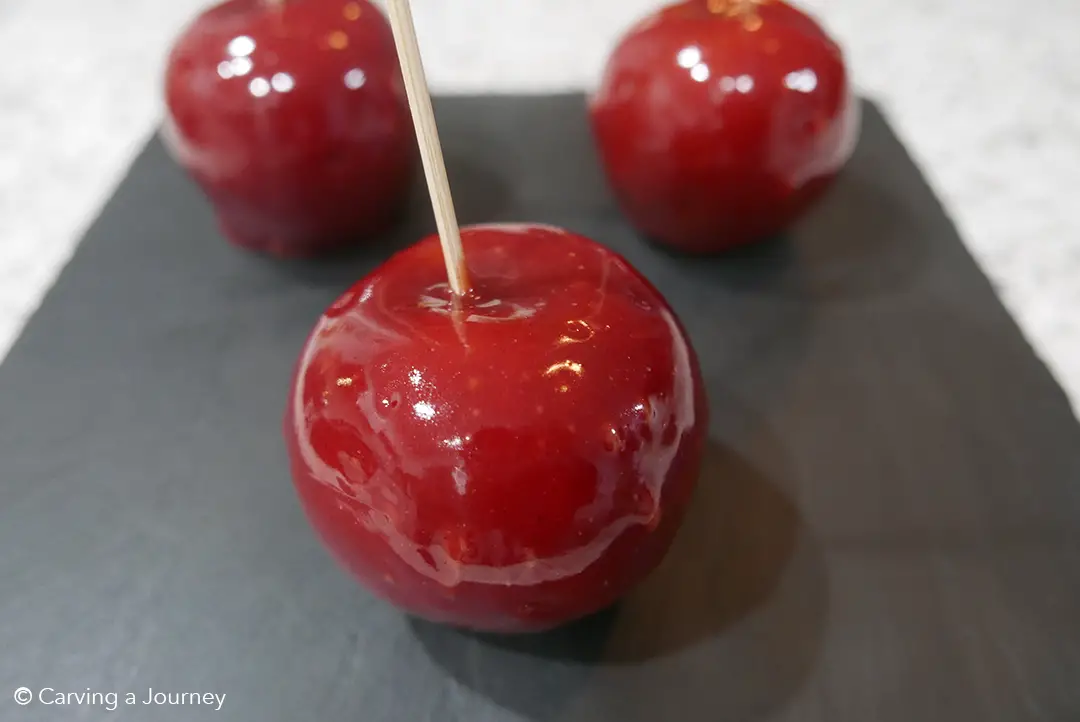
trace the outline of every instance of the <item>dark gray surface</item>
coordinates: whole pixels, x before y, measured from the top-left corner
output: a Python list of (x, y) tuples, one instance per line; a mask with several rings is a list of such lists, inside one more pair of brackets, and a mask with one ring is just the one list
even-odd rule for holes
[(246, 255), (221, 243), (203, 200), (154, 142), (142, 155), (0, 370), (0, 720), (112, 719), (101, 706), (15, 706), (10, 693), (18, 686), (121, 693), (120, 719), (165, 721), (214, 716), (207, 708), (123, 706), (123, 692), (216, 692), (228, 695), (218, 718), (247, 722), (470, 722), (537, 721), (1066, 722), (1080, 721), (1080, 429), (1055, 383), (1022, 338), (880, 114), (868, 106), (862, 144), (841, 183), (790, 237), (722, 260), (682, 260), (646, 246), (623, 225), (602, 187), (583, 122), (581, 97), (441, 100), (437, 108), (464, 221), (523, 218), (564, 224), (618, 248), (654, 280), (683, 318), (703, 360), (714, 418), (710, 456), (693, 512), (666, 566), (619, 609), (556, 634), (515, 640), (481, 639), (407, 620), (361, 591), (319, 548), (294, 498), (278, 430), (290, 368), (309, 325), (337, 294), (390, 251), (432, 227), (422, 203), (395, 239), (367, 253), (326, 263), (280, 264)]

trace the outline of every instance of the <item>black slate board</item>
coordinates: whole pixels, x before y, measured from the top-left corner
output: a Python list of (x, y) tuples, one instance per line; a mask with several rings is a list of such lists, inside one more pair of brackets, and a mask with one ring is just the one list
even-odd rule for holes
[(0, 370), (0, 695), (0, 718), (13, 721), (112, 719), (103, 706), (17, 706), (9, 696), (16, 687), (119, 693), (120, 719), (164, 721), (214, 717), (209, 707), (141, 705), (148, 691), (226, 693), (219, 718), (245, 722), (413, 722), (797, 720), (801, 722), (1075, 722), (1080, 719), (1080, 429), (1059, 388), (1026, 344), (880, 113), (867, 104), (859, 152), (833, 193), (788, 237), (718, 261), (668, 256), (635, 238), (614, 209), (595, 165), (579, 97), (442, 99), (437, 106), (463, 222), (520, 218), (562, 224), (613, 245), (652, 278), (680, 313), (703, 359), (714, 419), (707, 466), (693, 512), (667, 564), (619, 609), (550, 635), (518, 639), (480, 638), (406, 619), (375, 601), (335, 567), (313, 538), (291, 489), (278, 429), (289, 372), (306, 331), (330, 300), (389, 252), (432, 229), (420, 187), (411, 220), (381, 248), (329, 263), (273, 263), (222, 244), (203, 199), (154, 142), (147, 147)]

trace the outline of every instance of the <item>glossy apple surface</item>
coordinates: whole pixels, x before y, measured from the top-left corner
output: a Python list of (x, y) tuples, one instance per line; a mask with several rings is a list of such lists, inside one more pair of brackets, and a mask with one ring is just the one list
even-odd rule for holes
[(719, 252), (777, 234), (804, 212), (848, 161), (857, 140), (860, 118), (841, 50), (812, 18), (781, 0), (692, 0), (671, 5), (637, 24), (617, 45), (588, 107), (602, 165), (626, 216), (644, 235), (682, 251), (694, 253)]
[(707, 424), (707, 408), (696, 355), (668, 304), (625, 260), (589, 239), (547, 226), (474, 226), (462, 232), (474, 292), (457, 307), (452, 304), (438, 239), (431, 237), (398, 254), (342, 296), (316, 323), (297, 366), (286, 413), (285, 436), (299, 498), (318, 534), (337, 559), (374, 592), (411, 614), (456, 626), (488, 631), (521, 632), (547, 629), (607, 607), (652, 571), (668, 550), (696, 482)]
[(204, 11), (182, 32), (168, 59), (165, 83), (167, 113), (164, 136), (170, 152), (194, 177), (212, 201), (225, 236), (238, 245), (280, 256), (309, 256), (370, 238), (390, 225), (407, 197), (417, 158), (411, 120), (391, 30), (381, 11), (364, 0), (286, 0), (278, 7), (268, 0), (230, 0)]

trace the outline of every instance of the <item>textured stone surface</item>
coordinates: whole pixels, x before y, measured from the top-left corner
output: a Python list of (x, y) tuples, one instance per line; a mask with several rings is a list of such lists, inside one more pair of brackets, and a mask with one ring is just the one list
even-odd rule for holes
[[(847, 48), (859, 88), (881, 103), (957, 222), (964, 237), (1036, 347), (1077, 404), (1080, 399), (1080, 320), (1072, 310), (1080, 305), (1080, 219), (1071, 208), (1080, 177), (1080, 57), (1071, 50), (1070, 29), (1080, 24), (1080, 5), (1071, 0), (1046, 0), (1035, 10), (1022, 11), (1006, 0), (818, 0), (803, 3), (828, 25)], [(5, 0), (0, 5), (0, 275), (0, 357), (4, 354), (160, 116), (159, 77), (168, 42), (202, 3), (194, 1), (78, 0)], [(429, 77), (437, 92), (551, 91), (587, 87), (594, 83), (608, 48), (624, 27), (656, 4), (645, 0), (472, 0), (464, 4), (413, 0)]]

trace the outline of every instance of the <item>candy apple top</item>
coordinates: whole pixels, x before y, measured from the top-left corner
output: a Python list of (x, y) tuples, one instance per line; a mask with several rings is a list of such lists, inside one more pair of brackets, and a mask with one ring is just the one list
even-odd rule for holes
[(170, 52), (165, 81), (167, 107), (166, 136), (179, 160), (204, 180), (227, 178), (252, 171), (288, 169), (301, 184), (332, 180), (335, 167), (342, 180), (352, 181), (350, 158), (363, 151), (366, 163), (401, 175), (398, 169), (412, 161), (415, 142), (391, 28), (382, 13), (366, 0), (228, 0), (201, 13), (181, 34)]
[[(851, 90), (841, 49), (812, 18), (782, 0), (691, 0), (666, 7), (631, 30), (612, 56), (602, 83), (592, 100), (592, 105), (624, 105), (622, 121), (639, 132), (640, 142), (656, 144), (658, 150), (680, 151), (667, 145), (670, 133), (649, 132), (651, 127), (685, 126), (679, 140), (686, 144), (701, 143), (704, 136), (725, 136), (731, 155), (750, 153), (758, 164), (779, 173), (791, 169), (790, 184), (797, 186), (824, 167), (831, 168), (850, 153), (854, 141), (849, 128), (838, 127), (849, 136), (826, 159), (815, 156), (816, 149), (799, 142), (848, 111)], [(816, 160), (808, 168), (807, 155)], [(620, 103), (620, 99), (645, 101)]]
[[(696, 479), (707, 413), (697, 360), (674, 314), (659, 293), (618, 255), (586, 238), (545, 226), (490, 225), (464, 228), (462, 236), (473, 292), (459, 302), (449, 293), (439, 242), (434, 236), (400, 253), (344, 294), (319, 320), (301, 354), (286, 417), (285, 432), (298, 488), (323, 517), (322, 534), (360, 576), (388, 596), (401, 595), (409, 577), (440, 587), (474, 584), (506, 589), (571, 579), (592, 564), (614, 593), (621, 577), (598, 561), (627, 529), (656, 529), (664, 504), (685, 502)], [(657, 556), (642, 553), (638, 564), (654, 565)]]
[(671, 235), (681, 246), (713, 245), (717, 215), (725, 215), (731, 234), (748, 237), (775, 230), (803, 207), (803, 198), (792, 197), (813, 181), (835, 174), (848, 161), (857, 140), (859, 113), (840, 48), (814, 19), (782, 0), (687, 0), (663, 8), (631, 28), (611, 54), (599, 86), (590, 99), (590, 113), (605, 165), (631, 216), (655, 236)]

